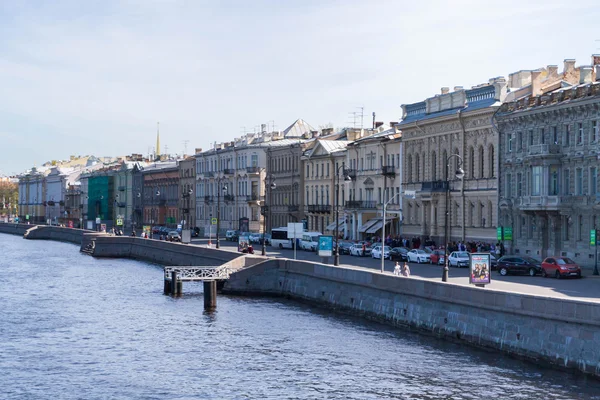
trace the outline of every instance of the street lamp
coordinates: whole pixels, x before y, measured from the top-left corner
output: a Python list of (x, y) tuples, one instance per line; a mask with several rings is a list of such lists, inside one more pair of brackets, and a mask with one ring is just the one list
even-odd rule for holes
[(395, 199), (400, 193), (396, 193), (393, 197), (383, 204), (382, 221), (383, 222), (382, 229), (382, 235), (381, 256), (381, 271), (383, 274), (384, 270), (384, 264), (385, 256), (384, 258), (385, 238), (386, 216), (386, 209), (387, 205)]
[[(216, 237), (216, 248), (219, 249), (220, 247), (219, 235), (220, 225), (220, 192), (221, 191), (217, 190), (217, 216)], [(228, 189), (227, 185), (222, 186), (223, 195), (226, 195)], [(217, 184), (220, 185), (220, 179)]]
[(448, 278), (449, 269), (448, 250), (448, 243), (449, 239), (448, 237), (449, 231), (448, 224), (449, 212), (448, 203), (450, 190), (449, 171), (449, 162), (452, 157), (456, 157), (458, 160), (457, 169), (455, 173), (456, 178), (463, 179), (465, 174), (464, 170), (460, 166), (462, 165), (463, 161), (462, 157), (457, 154), (453, 154), (448, 156), (446, 160), (446, 185), (445, 208), (445, 228), (444, 232), (445, 250), (445, 260), (442, 277), (442, 282), (447, 282)]
[(343, 161), (341, 166), (337, 167), (335, 177), (336, 181), (335, 188), (335, 195), (334, 199), (335, 205), (334, 204), (335, 212), (335, 244), (334, 263), (334, 267), (339, 265), (339, 210), (339, 171), (341, 168), (344, 175), (344, 182), (352, 181), (345, 168), (345, 164)]
[[(268, 208), (270, 204), (266, 206), (264, 205), (260, 208), (262, 208), (263, 219), (263, 223), (262, 242), (261, 255), (266, 256), (265, 232), (266, 230), (266, 221)], [(270, 186), (269, 186), (271, 191), (275, 189), (276, 187), (275, 178), (272, 176), (267, 177), (269, 178), (265, 178), (265, 184), (268, 180), (270, 182)], [(266, 192), (265, 194), (265, 200), (266, 198)]]

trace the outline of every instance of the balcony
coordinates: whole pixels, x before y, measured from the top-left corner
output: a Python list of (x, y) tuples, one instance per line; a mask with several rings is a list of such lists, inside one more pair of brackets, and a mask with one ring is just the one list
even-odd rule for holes
[(249, 174), (259, 174), (260, 172), (260, 167), (254, 166), (252, 167), (248, 167), (246, 168), (246, 172)]
[(396, 172), (395, 171), (395, 167), (393, 166), (382, 166), (382, 175), (387, 176), (395, 176)]
[(330, 213), (332, 208), (331, 205), (308, 205), (308, 212), (315, 213)]
[(289, 213), (290, 212), (298, 212), (299, 210), (299, 206), (297, 205), (288, 205), (287, 209)]
[(346, 201), (346, 208), (353, 209), (376, 209), (377, 207), (377, 202), (372, 200), (368, 201), (360, 200), (349, 200), (351, 201)]
[(246, 201), (250, 203), (255, 203), (259, 201), (260, 200), (260, 196), (257, 194), (253, 194), (251, 195), (247, 195), (246, 197)]
[(346, 169), (346, 175), (353, 180), (355, 180), (357, 175), (357, 171), (354, 169)]
[(224, 197), (224, 201), (227, 202), (233, 202), (234, 200), (234, 195), (230, 194), (227, 194), (222, 197)]
[(537, 145), (532, 145), (527, 148), (526, 158), (540, 157), (555, 156), (560, 156), (560, 146), (555, 144), (541, 144)]
[(448, 188), (448, 181), (431, 181), (429, 182), (422, 182), (421, 188), (421, 192), (445, 192)]
[(516, 203), (519, 209), (523, 211), (558, 211), (562, 207), (581, 206), (594, 205), (587, 196), (567, 196), (549, 195), (547, 196), (523, 196), (516, 199)]
[(227, 168), (223, 170), (223, 174), (226, 175), (233, 175), (235, 173), (234, 169)]
[(123, 185), (119, 186), (118, 187), (118, 191), (121, 191), (122, 192), (126, 190), (126, 187)]
[(212, 203), (213, 201), (212, 196), (207, 196), (209, 195), (205, 196), (204, 197), (204, 202), (208, 204)]
[(117, 206), (120, 208), (126, 208), (127, 205), (126, 202), (117, 202)]

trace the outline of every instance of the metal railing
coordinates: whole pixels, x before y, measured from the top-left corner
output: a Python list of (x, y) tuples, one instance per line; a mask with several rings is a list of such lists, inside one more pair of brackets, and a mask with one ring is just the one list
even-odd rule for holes
[(308, 212), (317, 213), (330, 213), (332, 208), (331, 205), (308, 205), (307, 208)]
[(225, 264), (225, 265), (213, 267), (214, 266), (207, 267), (191, 266), (187, 267), (181, 266), (168, 266), (164, 267), (164, 279), (171, 282), (172, 276), (172, 272), (177, 272), (177, 279), (183, 281), (208, 281), (229, 279), (231, 272), (233, 272), (229, 264)]
[(376, 209), (377, 207), (377, 203), (376, 201), (354, 200), (349, 200), (351, 201), (346, 201), (346, 208), (359, 209)]

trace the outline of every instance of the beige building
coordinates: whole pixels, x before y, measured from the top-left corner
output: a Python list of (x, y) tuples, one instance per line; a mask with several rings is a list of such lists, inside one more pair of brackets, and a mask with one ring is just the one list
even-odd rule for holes
[(179, 209), (179, 214), (178, 221), (186, 229), (193, 229), (196, 225), (196, 196), (194, 192), (196, 185), (196, 159), (193, 155), (178, 162), (179, 172), (179, 184), (180, 188)]
[(352, 181), (348, 185), (348, 194), (345, 203), (345, 213), (348, 224), (345, 236), (355, 240), (370, 238), (382, 234), (383, 220), (382, 215), (384, 202), (389, 202), (386, 208), (386, 234), (399, 234), (401, 218), (400, 209), (400, 181), (399, 177), (401, 156), (400, 151), (400, 133), (394, 128), (380, 126), (374, 131), (367, 135), (358, 132), (354, 137), (350, 136), (354, 141), (348, 144), (346, 159)]
[[(444, 243), (446, 198), (446, 192), (449, 192), (448, 211), (449, 241), (482, 240), (489, 242), (496, 242), (497, 211), (498, 197), (498, 135), (492, 124), (492, 116), (506, 96), (507, 86), (504, 78), (494, 78), (485, 84), (465, 90), (461, 87), (455, 87), (453, 92), (443, 87), (440, 94), (418, 103), (403, 105), (403, 118), (398, 127), (402, 130), (403, 150), (402, 159), (404, 192), (408, 195), (403, 204), (403, 234), (407, 236), (430, 237), (439, 244)], [(464, 179), (458, 181), (454, 172), (461, 166), (465, 172)]]

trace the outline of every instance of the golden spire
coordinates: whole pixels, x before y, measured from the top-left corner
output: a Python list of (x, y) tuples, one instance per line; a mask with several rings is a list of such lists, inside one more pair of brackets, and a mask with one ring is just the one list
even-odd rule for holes
[(159, 122), (157, 122), (157, 132), (156, 149), (156, 158), (159, 159), (161, 154), (160, 153), (160, 141), (159, 126)]

